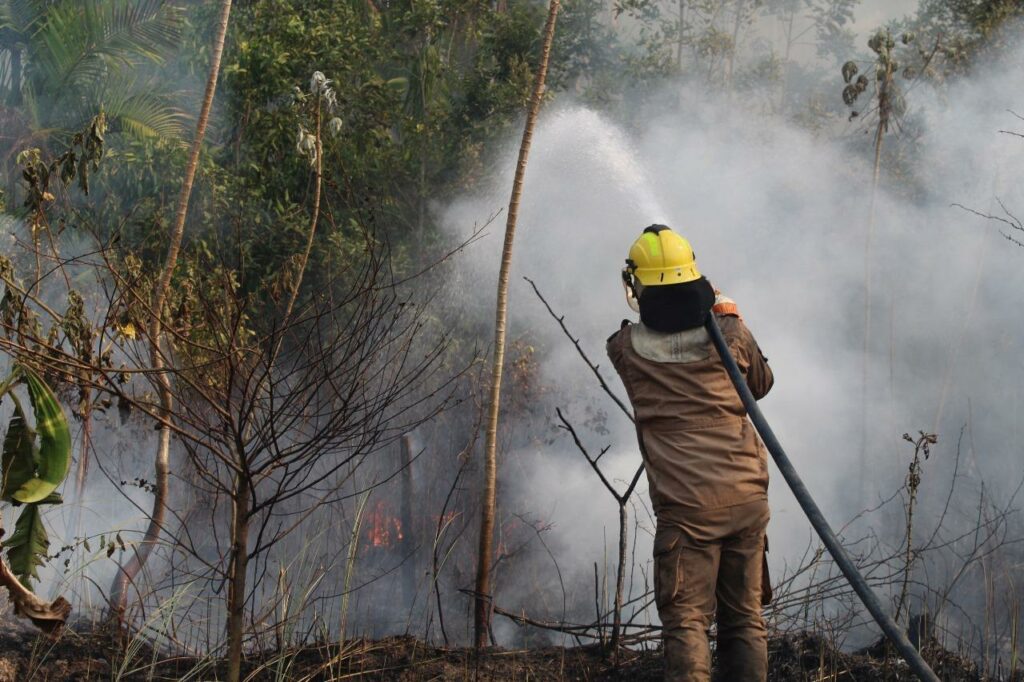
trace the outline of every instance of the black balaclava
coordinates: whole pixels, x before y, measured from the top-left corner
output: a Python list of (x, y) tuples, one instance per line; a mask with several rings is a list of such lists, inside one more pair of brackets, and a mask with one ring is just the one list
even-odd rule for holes
[(644, 325), (658, 332), (673, 333), (702, 326), (714, 304), (715, 296), (713, 288), (705, 277), (690, 282), (668, 285), (643, 287), (639, 297), (640, 317)]

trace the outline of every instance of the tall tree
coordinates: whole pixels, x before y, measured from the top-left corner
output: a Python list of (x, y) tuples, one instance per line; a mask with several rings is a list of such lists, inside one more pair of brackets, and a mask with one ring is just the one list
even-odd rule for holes
[[(867, 42), (875, 56), (870, 65), (875, 77), (876, 87), (871, 99), (875, 106), (877, 117), (874, 133), (872, 175), (869, 200), (869, 211), (864, 244), (864, 278), (861, 413), (860, 495), (864, 496), (869, 466), (867, 458), (869, 360), (872, 328), (872, 263), (878, 192), (880, 184), (885, 136), (906, 110), (906, 103), (902, 91), (895, 78), (900, 66), (897, 56), (897, 42), (890, 30), (878, 30)], [(869, 87), (869, 77), (863, 74), (859, 75), (856, 62), (849, 61), (842, 65), (842, 75), (846, 85), (841, 94), (847, 106), (852, 106)], [(930, 53), (921, 53), (925, 60), (922, 70), (926, 70), (939, 48), (938, 40)], [(914, 34), (907, 32), (900, 35), (899, 42), (907, 46), (915, 41)], [(904, 69), (903, 75), (908, 78), (917, 74), (913, 69)]]
[(189, 201), (216, 89), (227, 28), (232, 4), (231, 0), (222, 0), (213, 44), (208, 78), (182, 187), (179, 196), (165, 260), (150, 306), (151, 319), (149, 325), (150, 359), (158, 387), (161, 409), (160, 436), (154, 461), (155, 477), (155, 492), (150, 522), (138, 550), (127, 564), (116, 575), (109, 594), (111, 612), (118, 617), (123, 613), (126, 603), (128, 586), (143, 568), (159, 539), (165, 519), (169, 481), (171, 420), (173, 412), (173, 396), (169, 376), (165, 371), (165, 354), (168, 350), (163, 333), (163, 310), (182, 245)]
[(481, 516), (475, 598), (475, 645), (477, 649), (485, 647), (489, 638), (492, 609), (491, 590), (491, 572), (496, 503), (496, 484), (497, 472), (496, 451), (506, 332), (508, 291), (513, 245), (526, 167), (533, 131), (543, 98), (550, 54), (559, 7), (559, 0), (551, 0), (544, 32), (543, 44), (519, 152), (507, 217), (505, 235), (498, 281), (495, 320), (494, 348), (491, 372), (492, 376), (484, 456), (483, 506)]

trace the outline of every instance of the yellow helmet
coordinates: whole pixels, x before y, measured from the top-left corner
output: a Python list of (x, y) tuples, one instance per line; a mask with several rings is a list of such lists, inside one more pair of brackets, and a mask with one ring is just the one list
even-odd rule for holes
[(701, 275), (697, 267), (693, 250), (690, 244), (687, 240), (664, 225), (652, 225), (647, 227), (630, 248), (624, 275), (631, 275), (644, 286), (655, 286), (685, 283), (700, 279)]

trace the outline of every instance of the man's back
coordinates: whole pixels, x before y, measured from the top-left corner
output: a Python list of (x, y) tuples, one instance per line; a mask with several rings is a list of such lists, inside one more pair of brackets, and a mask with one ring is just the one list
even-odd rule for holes
[[(653, 331), (642, 324), (626, 325), (608, 340), (608, 353), (625, 386), (636, 415), (656, 514), (670, 513), (675, 509), (714, 509), (767, 498), (767, 456), (703, 327), (670, 334)], [(756, 394), (763, 395), (771, 388), (772, 374), (749, 332), (737, 315), (719, 315), (720, 323)]]

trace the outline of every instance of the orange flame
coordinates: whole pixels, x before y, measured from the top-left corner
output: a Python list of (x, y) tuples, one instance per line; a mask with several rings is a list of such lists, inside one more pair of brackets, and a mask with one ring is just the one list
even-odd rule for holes
[(367, 535), (369, 545), (375, 547), (390, 547), (404, 539), (401, 520), (397, 517), (390, 513), (389, 505), (386, 500), (379, 500), (369, 514)]

